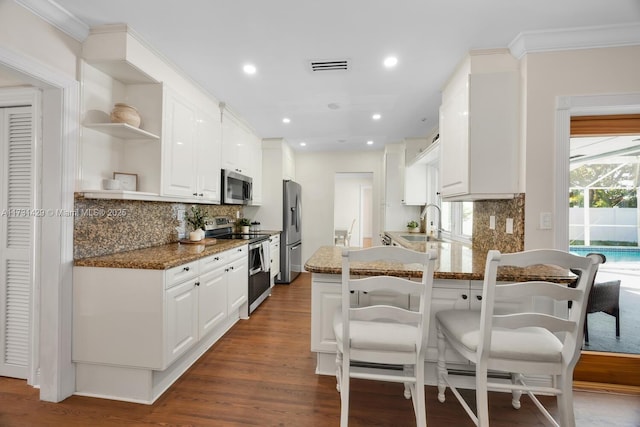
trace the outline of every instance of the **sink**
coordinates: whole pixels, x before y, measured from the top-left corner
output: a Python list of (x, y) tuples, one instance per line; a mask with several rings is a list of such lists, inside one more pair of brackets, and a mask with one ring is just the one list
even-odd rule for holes
[(401, 235), (400, 237), (406, 240), (411, 241), (426, 241), (428, 236), (424, 235)]
[(422, 234), (424, 235), (401, 235), (400, 237), (408, 241), (414, 242), (429, 241), (441, 241), (437, 239), (427, 235)]

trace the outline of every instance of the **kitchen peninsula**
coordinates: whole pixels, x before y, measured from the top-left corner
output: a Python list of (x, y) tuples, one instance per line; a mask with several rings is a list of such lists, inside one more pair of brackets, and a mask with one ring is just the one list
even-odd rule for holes
[[(459, 309), (480, 310), (486, 253), (474, 253), (470, 246), (458, 242), (440, 241), (406, 242), (408, 248), (421, 251), (435, 250), (438, 255), (434, 277), (434, 287), (432, 295), (430, 328), (426, 354), (426, 384), (436, 385), (435, 364), (437, 357), (437, 340), (434, 317), (437, 311), (449, 309)], [(334, 313), (341, 304), (341, 277), (342, 247), (325, 246), (318, 249), (305, 264), (305, 269), (312, 273), (311, 340), (311, 350), (317, 353), (316, 374), (335, 375), (335, 353), (336, 345), (332, 325)], [(576, 277), (571, 273), (553, 266), (540, 266), (528, 268), (501, 268), (498, 272), (498, 280), (512, 282), (528, 279), (537, 279), (570, 284)], [(351, 271), (357, 275), (370, 275), (383, 274), (418, 277), (421, 272), (415, 266), (381, 262), (355, 266)], [(353, 294), (352, 305), (368, 305), (374, 303), (383, 303), (409, 308), (417, 307), (417, 298), (399, 297), (393, 294), (368, 294)], [(498, 302), (498, 306), (506, 310), (510, 308), (532, 308), (544, 312), (553, 312), (553, 307), (540, 301), (525, 299), (517, 301)], [(451, 363), (459, 363), (459, 369), (467, 372), (474, 369), (450, 350), (446, 355)], [(530, 382), (548, 385), (548, 378), (529, 378)], [(472, 382), (468, 378), (460, 377), (460, 386), (472, 387)]]

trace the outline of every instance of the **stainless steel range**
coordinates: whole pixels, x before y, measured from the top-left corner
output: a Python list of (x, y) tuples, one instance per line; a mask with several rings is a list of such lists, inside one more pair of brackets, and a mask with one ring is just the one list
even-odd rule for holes
[(226, 217), (215, 217), (213, 222), (209, 223), (205, 232), (206, 237), (213, 237), (217, 239), (224, 239), (243, 240), (247, 242), (249, 246), (249, 273), (248, 282), (249, 314), (253, 312), (271, 293), (270, 280), (270, 256), (269, 252), (270, 244), (269, 239), (270, 235), (257, 232), (249, 233), (237, 233), (233, 231), (233, 219)]

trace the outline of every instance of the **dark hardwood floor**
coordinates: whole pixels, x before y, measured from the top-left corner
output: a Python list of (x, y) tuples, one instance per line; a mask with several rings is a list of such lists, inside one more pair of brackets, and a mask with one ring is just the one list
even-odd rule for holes
[[(241, 321), (151, 406), (77, 396), (73, 396), (58, 404), (38, 401), (38, 391), (26, 385), (24, 381), (0, 377), (0, 426), (147, 426), (152, 425), (175, 426), (339, 426), (340, 403), (334, 377), (314, 375), (315, 357), (310, 350), (310, 276), (305, 274), (290, 285), (277, 285), (271, 297), (246, 321)], [(354, 426), (415, 426), (411, 402), (402, 397), (403, 385), (357, 380), (352, 381), (350, 423)], [(575, 394), (574, 403), (578, 427), (620, 426), (640, 427), (640, 396), (579, 391)], [(527, 426), (547, 426), (545, 420), (528, 398), (522, 397), (522, 409), (515, 411), (510, 404), (510, 394), (496, 393), (490, 395), (491, 425), (497, 427)], [(461, 427), (473, 425), (453, 396), (449, 393), (445, 404), (437, 402), (435, 388), (427, 387), (427, 414), (429, 427)], [(544, 399), (552, 409), (556, 406), (553, 399)]]

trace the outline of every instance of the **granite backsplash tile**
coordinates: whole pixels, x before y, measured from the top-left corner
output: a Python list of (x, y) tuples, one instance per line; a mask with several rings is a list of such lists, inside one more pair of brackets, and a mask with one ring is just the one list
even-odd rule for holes
[[(74, 233), (74, 259), (79, 259), (110, 254), (161, 245), (178, 241), (179, 237), (177, 228), (184, 227), (184, 211), (193, 204), (124, 200), (87, 199), (78, 194), (75, 198)], [(241, 207), (221, 205), (200, 205), (207, 213), (208, 217), (221, 216), (228, 216), (235, 218)]]
[[(473, 231), (472, 248), (475, 253), (485, 253), (492, 249), (496, 249), (506, 253), (515, 252), (524, 250), (525, 194), (518, 194), (515, 198), (506, 200), (483, 200), (474, 202), (473, 217)], [(508, 218), (513, 218), (513, 234), (506, 233), (506, 222)], [(495, 230), (490, 229), (490, 216), (495, 216)]]

